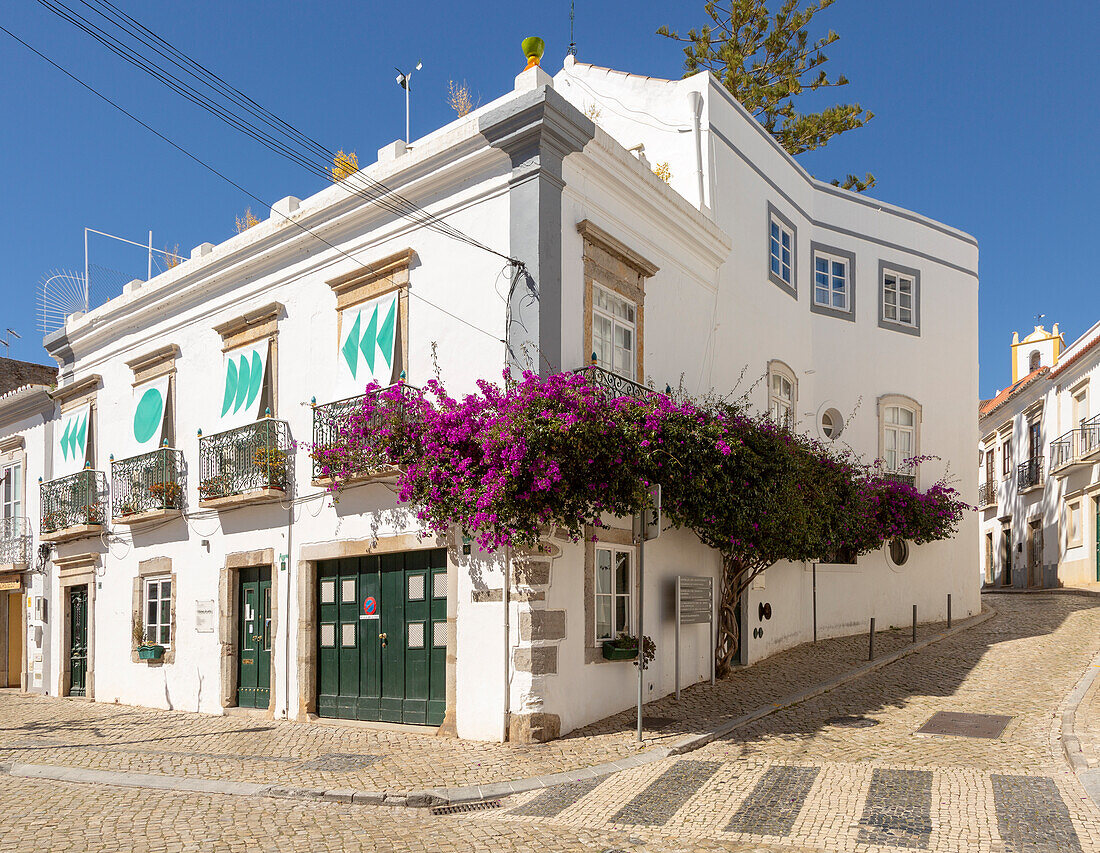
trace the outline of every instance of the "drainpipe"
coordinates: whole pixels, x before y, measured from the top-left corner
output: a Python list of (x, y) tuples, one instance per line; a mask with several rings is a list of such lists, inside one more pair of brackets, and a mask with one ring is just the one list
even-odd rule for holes
[(701, 119), (703, 104), (703, 98), (701, 92), (692, 91), (687, 94), (693, 113), (693, 136), (695, 145), (698, 206), (701, 212), (705, 205), (704, 187), (703, 158), (701, 128)]
[(510, 581), (513, 564), (513, 551), (509, 547), (506, 551), (506, 562), (504, 568), (504, 580), (502, 593), (504, 653), (503, 712), (502, 719), (503, 723), (502, 742), (507, 742), (509, 738), (510, 710)]
[(294, 604), (293, 586), (291, 581), (293, 558), (293, 539), (294, 505), (292, 502), (288, 510), (286, 566), (286, 603), (282, 610), (286, 613), (283, 620), (284, 630), (284, 678), (283, 682), (284, 696), (284, 707), (283, 718), (290, 720), (289, 707), (291, 699), (290, 683), (291, 661), (291, 633), (292, 617), (291, 610)]

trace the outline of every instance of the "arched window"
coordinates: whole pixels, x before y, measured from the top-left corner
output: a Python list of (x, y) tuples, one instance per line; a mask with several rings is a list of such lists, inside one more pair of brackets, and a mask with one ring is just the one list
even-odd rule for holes
[(1038, 369), (1041, 365), (1041, 355), (1038, 350), (1034, 350), (1030, 353), (1029, 360), (1029, 372), (1032, 372)]
[(793, 426), (795, 419), (795, 408), (797, 400), (797, 383), (793, 371), (785, 364), (774, 359), (769, 364), (769, 414), (775, 423), (789, 428)]
[(879, 397), (880, 455), (885, 473), (900, 480), (916, 485), (918, 468), (908, 461), (920, 455), (920, 426), (922, 413), (921, 406), (912, 398), (897, 394)]

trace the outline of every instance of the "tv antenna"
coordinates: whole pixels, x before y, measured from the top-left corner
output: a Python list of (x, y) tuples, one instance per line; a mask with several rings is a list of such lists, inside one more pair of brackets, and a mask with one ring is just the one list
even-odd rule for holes
[(1036, 326), (1041, 325), (1042, 321), (1046, 315), (1043, 313), (1039, 313), (1035, 315)]
[(396, 82), (405, 90), (405, 110), (406, 114), (405, 135), (406, 149), (411, 147), (410, 141), (409, 100), (409, 96), (411, 81), (411, 77), (413, 73), (422, 69), (422, 61), (418, 61), (413, 70), (406, 73), (395, 67), (398, 72)]
[(571, 0), (570, 9), (570, 37), (569, 54), (575, 56), (576, 54), (576, 44), (574, 34), (575, 4), (575, 0)]
[(0, 345), (4, 346), (6, 351), (5, 355), (10, 357), (10, 341), (9, 336), (20, 339), (21, 335), (9, 328), (7, 328), (5, 337), (0, 339)]

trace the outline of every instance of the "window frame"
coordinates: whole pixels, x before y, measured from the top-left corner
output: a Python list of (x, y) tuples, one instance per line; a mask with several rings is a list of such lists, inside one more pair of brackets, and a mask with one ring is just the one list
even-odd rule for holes
[[(18, 518), (25, 517), (26, 492), (23, 459), (17, 458), (5, 461), (0, 461), (0, 519)], [(9, 483), (12, 487), (11, 491), (17, 495), (9, 499)], [(15, 510), (11, 511), (14, 506)]]
[[(768, 362), (767, 381), (768, 413), (774, 422), (792, 430), (797, 420), (798, 388), (798, 382), (795, 372), (786, 363), (774, 359)], [(776, 397), (773, 388), (776, 377), (783, 377), (791, 386), (789, 421), (783, 425), (775, 415), (775, 402), (781, 398)]]
[[(593, 552), (593, 627), (595, 643), (599, 646), (606, 642), (614, 640), (622, 632), (630, 633), (635, 620), (636, 549), (632, 546), (608, 542), (595, 542)], [(600, 592), (598, 581), (600, 551), (606, 551), (610, 554), (611, 564), (611, 592)], [(600, 636), (599, 611), (600, 598), (610, 598), (611, 608), (611, 631), (609, 636)], [(626, 593), (615, 592), (616, 555), (625, 555), (627, 559), (627, 574)], [(626, 598), (626, 627), (617, 625), (615, 602), (620, 598)]]
[[(597, 355), (596, 366), (634, 382), (639, 381), (636, 374), (638, 362), (638, 342), (639, 308), (637, 302), (611, 288), (605, 286), (592, 279), (590, 283), (592, 296), (591, 307), (592, 353)], [(629, 329), (631, 340), (631, 348), (629, 352), (630, 374), (626, 375), (615, 368), (616, 347), (615, 334), (617, 325)], [(600, 362), (596, 347), (596, 320), (597, 316), (611, 322), (611, 365), (606, 365)], [(634, 319), (627, 321), (597, 306), (596, 296), (601, 290), (609, 299), (622, 301), (631, 307)]]
[[(815, 242), (811, 242), (811, 255), (810, 310), (815, 313), (855, 322), (855, 288), (856, 258), (854, 252)], [(832, 267), (833, 263), (844, 263), (845, 275), (846, 302), (843, 308), (834, 307), (831, 300), (834, 292), (832, 288), (833, 272)], [(829, 261), (829, 304), (823, 304), (818, 301), (817, 264), (819, 258)]]
[[(173, 634), (173, 598), (175, 590), (175, 581), (174, 576), (167, 574), (142, 577), (142, 616), (146, 641), (154, 643), (168, 649), (172, 647), (174, 639)], [(159, 590), (156, 599), (158, 605), (158, 620), (152, 624), (148, 623), (149, 606), (151, 601), (150, 590), (155, 584)], [(168, 640), (160, 640), (163, 633), (163, 629), (167, 630)], [(170, 585), (166, 596), (163, 587), (166, 583)], [(150, 631), (153, 627), (157, 631), (150, 640)]]
[[(886, 435), (888, 426), (886, 420), (887, 410), (894, 407), (903, 408), (913, 413), (913, 419), (910, 458), (919, 457), (921, 453), (921, 428), (923, 412), (920, 403), (909, 396), (898, 394), (889, 394), (878, 397), (878, 412), (879, 452), (878, 459), (882, 462), (884, 474), (897, 474), (914, 477), (914, 485), (919, 487), (920, 477), (920, 465), (902, 469), (891, 469), (887, 467), (886, 452)], [(889, 427), (906, 427), (900, 424), (893, 424)], [(894, 453), (898, 452), (895, 446)]]
[[(1080, 497), (1065, 502), (1065, 510), (1066, 548), (1082, 547), (1084, 539), (1083, 531), (1084, 523), (1084, 504), (1082, 499)], [(1073, 522), (1073, 512), (1077, 513), (1076, 526)]]
[[(921, 293), (920, 270), (899, 264), (880, 260), (878, 275), (878, 327), (919, 337), (921, 333)], [(889, 273), (912, 281), (912, 321), (907, 323), (898, 319), (889, 319), (886, 315), (886, 277)]]
[(1002, 479), (1009, 479), (1012, 473), (1014, 460), (1012, 448), (1012, 436), (1010, 435), (1003, 438), (1001, 444), (1002, 466)]
[[(766, 263), (769, 280), (781, 289), (797, 300), (797, 229), (791, 219), (779, 211), (772, 203), (768, 201), (767, 208), (767, 225), (766, 232), (767, 242)], [(790, 281), (785, 280), (782, 275), (772, 271), (772, 227), (773, 223), (779, 228), (781, 236), (785, 230), (790, 236)], [(780, 266), (782, 272), (782, 260), (780, 256)]]

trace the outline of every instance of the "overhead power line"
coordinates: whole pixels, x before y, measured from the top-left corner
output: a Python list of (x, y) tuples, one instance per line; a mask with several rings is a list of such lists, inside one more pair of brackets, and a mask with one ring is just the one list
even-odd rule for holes
[[(80, 0), (81, 4), (94, 13), (123, 37), (108, 31), (61, 0), (36, 0), (42, 6), (83, 31), (124, 60), (227, 124), (255, 140), (270, 150), (327, 180), (331, 180), (331, 170), (337, 154), (262, 106), (107, 0)], [(508, 260), (513, 260), (430, 213), (404, 196), (360, 171), (339, 182), (350, 192), (414, 223)], [(210, 96), (160, 64), (164, 59), (215, 96)]]
[[(69, 78), (193, 161), (217, 176), (263, 207), (270, 207), (270, 203), (257, 196), (216, 168), (157, 130), (116, 102), (0, 24), (0, 30)], [(475, 324), (428, 299), (410, 289), (408, 294), (417, 300), (433, 307), (455, 320), (503, 344), (504, 340), (492, 332)], [(301, 231), (311, 236), (351, 261), (370, 270), (370, 266), (327, 240), (316, 232), (294, 219), (278, 211), (273, 211)], [(506, 259), (518, 268), (525, 268), (523, 262)]]

